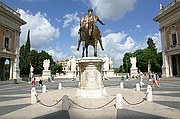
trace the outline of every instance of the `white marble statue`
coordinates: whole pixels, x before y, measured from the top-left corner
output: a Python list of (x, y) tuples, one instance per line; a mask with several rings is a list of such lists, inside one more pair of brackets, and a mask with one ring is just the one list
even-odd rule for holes
[(104, 63), (105, 61), (104, 66), (104, 70), (109, 70), (109, 59), (106, 54), (105, 57), (103, 59)]
[(71, 71), (76, 71), (76, 61), (75, 56), (73, 56), (70, 61), (71, 69)]
[(48, 70), (49, 69), (50, 61), (51, 60), (47, 59), (43, 61), (43, 64), (44, 70)]
[(34, 70), (34, 69), (30, 63), (30, 72), (33, 72)]
[(111, 70), (113, 67), (113, 62), (110, 57), (109, 62), (109, 69)]
[(132, 68), (136, 68), (136, 57), (131, 57), (133, 58), (130, 58), (132, 66), (130, 67)]

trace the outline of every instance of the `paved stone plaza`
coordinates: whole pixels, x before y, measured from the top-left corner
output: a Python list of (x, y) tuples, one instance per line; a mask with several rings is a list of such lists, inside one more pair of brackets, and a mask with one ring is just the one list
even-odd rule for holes
[[(142, 119), (146, 118), (153, 119), (164, 119), (168, 118), (179, 119), (180, 115), (180, 78), (166, 78), (161, 80), (161, 86), (159, 89), (146, 79), (144, 79), (146, 86), (140, 91), (135, 91), (135, 86), (138, 81), (137, 79), (133, 79), (128, 81), (124, 81), (124, 89), (121, 89), (119, 85), (122, 79), (115, 78), (110, 80), (104, 80), (103, 82), (109, 95), (105, 98), (93, 99), (85, 99), (76, 97), (76, 92), (78, 85), (78, 81), (71, 81), (71, 79), (56, 79), (55, 82), (43, 82), (47, 87), (48, 90), (47, 93), (41, 93), (41, 87), (37, 85), (36, 89), (38, 93), (38, 97), (41, 103), (31, 104), (31, 85), (25, 82), (22, 82), (18, 84), (15, 84), (11, 81), (0, 82), (0, 119), (27, 119), (31, 118), (38, 119), (121, 119), (119, 118), (126, 119), (133, 118)], [(115, 109), (115, 97), (118, 92), (130, 103), (123, 101), (123, 109)], [(152, 85), (153, 89), (153, 101), (149, 102), (142, 99), (146, 96), (145, 91), (148, 84)], [(62, 101), (58, 103), (57, 101), (61, 99), (64, 95), (68, 95), (70, 104), (70, 109), (67, 111), (62, 111)], [(57, 90), (60, 82), (64, 85), (62, 90)], [(57, 105), (53, 106), (54, 103), (57, 103)], [(138, 105), (131, 105), (136, 103)], [(52, 107), (46, 107), (48, 106), (52, 106)]]

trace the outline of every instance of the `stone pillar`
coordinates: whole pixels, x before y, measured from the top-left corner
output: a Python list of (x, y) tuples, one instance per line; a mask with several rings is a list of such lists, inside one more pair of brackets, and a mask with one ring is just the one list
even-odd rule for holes
[(13, 66), (14, 62), (12, 58), (10, 61), (10, 80), (14, 79), (13, 78)]
[(173, 76), (172, 71), (172, 56), (169, 56), (169, 73), (170, 75), (168, 76), (172, 77)]
[(69, 97), (66, 95), (64, 95), (62, 99), (62, 110), (67, 111), (69, 110), (70, 106), (69, 101)]
[(42, 88), (42, 93), (46, 93), (46, 85), (43, 85)]
[(37, 93), (35, 88), (34, 86), (31, 90), (31, 104), (33, 104), (37, 103), (37, 98), (36, 97)]
[(13, 79), (20, 79), (20, 75), (19, 62), (19, 52), (20, 38), (20, 34), (16, 32), (15, 35), (15, 42), (16, 40), (15, 44), (15, 48), (16, 56), (13, 63), (14, 63), (13, 70), (14, 70), (13, 73)]
[(169, 77), (169, 68), (168, 63), (169, 65), (168, 61), (168, 57), (166, 53), (165, 55), (166, 40), (166, 36), (165, 29), (164, 27), (162, 28), (160, 28), (161, 35), (161, 39), (162, 53), (163, 64), (162, 67), (162, 77)]
[(152, 94), (152, 89), (151, 85), (148, 85), (147, 88), (146, 92), (147, 96), (147, 101), (153, 101)]
[(63, 84), (59, 83), (58, 88), (58, 90), (62, 90), (62, 85)]
[(120, 86), (122, 90), (124, 87), (123, 82), (120, 82)]
[(136, 91), (140, 91), (140, 84), (138, 83), (136, 83)]
[(117, 95), (116, 93), (116, 108), (118, 109), (122, 109), (123, 107), (123, 100), (122, 95), (118, 93)]

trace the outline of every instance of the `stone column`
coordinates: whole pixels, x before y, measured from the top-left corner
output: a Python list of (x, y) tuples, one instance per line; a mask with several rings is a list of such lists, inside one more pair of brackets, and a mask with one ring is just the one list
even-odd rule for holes
[(169, 77), (169, 70), (168, 61), (168, 57), (165, 52), (166, 40), (165, 28), (163, 27), (164, 28), (160, 28), (161, 35), (161, 39), (162, 53), (163, 64), (162, 67), (162, 77)]
[(20, 79), (20, 75), (19, 62), (19, 50), (20, 40), (20, 36), (19, 32), (15, 32), (15, 50), (16, 56), (14, 60), (14, 64), (13, 71), (14, 69), (13, 74), (13, 79)]
[(172, 77), (173, 76), (172, 71), (172, 56), (169, 56), (169, 76)]
[(12, 58), (10, 61), (10, 80), (14, 79), (13, 78), (13, 68), (14, 60)]

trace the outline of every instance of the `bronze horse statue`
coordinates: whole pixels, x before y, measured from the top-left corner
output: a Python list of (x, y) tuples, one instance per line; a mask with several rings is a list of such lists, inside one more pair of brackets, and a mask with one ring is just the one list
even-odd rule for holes
[[(80, 37), (80, 41), (78, 42), (78, 46), (77, 50), (79, 50), (81, 40), (83, 42), (83, 46), (82, 57), (84, 57), (84, 52), (86, 49), (86, 57), (88, 57), (88, 47), (89, 45), (93, 46), (94, 50), (94, 57), (97, 57), (97, 45), (98, 41), (102, 40), (101, 39), (99, 28), (97, 27), (95, 23), (91, 22), (88, 22), (88, 23), (84, 25), (85, 26), (81, 28)], [(102, 42), (100, 42), (100, 45), (102, 50), (104, 50), (102, 44)]]

